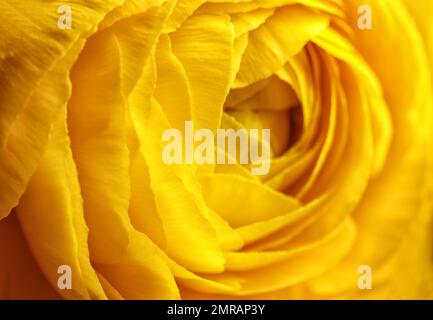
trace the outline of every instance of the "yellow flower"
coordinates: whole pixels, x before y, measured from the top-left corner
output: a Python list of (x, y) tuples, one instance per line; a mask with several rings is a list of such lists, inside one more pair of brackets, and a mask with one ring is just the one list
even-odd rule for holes
[[(307, 299), (433, 298), (433, 156), (432, 150), (433, 100), (433, 3), (422, 0), (111, 0), (44, 1), (39, 0), (0, 0), (0, 298), (137, 299), (202, 299), (206, 298)], [(167, 165), (162, 161), (163, 134), (168, 128), (183, 128), (185, 121), (193, 121), (196, 128), (271, 129), (270, 171), (264, 176), (253, 175), (248, 164)], [(73, 287), (64, 289), (59, 283), (61, 266), (70, 267)], [(366, 288), (362, 286), (362, 270), (372, 272)], [(370, 27), (359, 20), (370, 11)]]

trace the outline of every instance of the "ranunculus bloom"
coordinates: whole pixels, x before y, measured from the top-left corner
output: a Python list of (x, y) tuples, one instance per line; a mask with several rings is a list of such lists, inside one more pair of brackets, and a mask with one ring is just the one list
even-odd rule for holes
[[(0, 0), (0, 298), (142, 299), (215, 298), (301, 299), (310, 298), (433, 298), (432, 216), (433, 36), (433, 2), (422, 0), (98, 0), (54, 1), (32, 0)], [(270, 128), (272, 154), (269, 174), (254, 177), (247, 165), (165, 165), (162, 160), (162, 133), (169, 128), (181, 128), (188, 119), (200, 128)], [(67, 265), (72, 269), (72, 290), (58, 288), (59, 266)], [(358, 25), (360, 4), (372, 7), (372, 29), (361, 29)], [(371, 267), (372, 289), (360, 290), (358, 267)], [(59, 6), (71, 7), (72, 28), (58, 28)]]

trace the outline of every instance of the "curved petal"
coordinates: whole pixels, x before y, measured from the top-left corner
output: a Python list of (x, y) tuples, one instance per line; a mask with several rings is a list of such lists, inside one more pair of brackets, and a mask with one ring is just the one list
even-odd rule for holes
[(0, 221), (0, 300), (5, 300), (10, 299), (14, 300), (21, 299), (60, 299), (61, 297), (55, 290), (41, 271), (30, 250), (23, 234), (16, 215), (13, 213), (6, 218)]
[(51, 134), (49, 143), (39, 166), (28, 185), (26, 191), (22, 197), (16, 211), (23, 230), (33, 254), (52, 285), (57, 289), (57, 280), (59, 276), (56, 271), (60, 265), (70, 265), (72, 272), (72, 290), (58, 290), (59, 294), (67, 298), (81, 299), (98, 298), (107, 298), (90, 263), (89, 252), (87, 243), (88, 235), (88, 230), (84, 219), (82, 199), (80, 193), (80, 188), (70, 146), (66, 125), (66, 107), (64, 107), (56, 121)]

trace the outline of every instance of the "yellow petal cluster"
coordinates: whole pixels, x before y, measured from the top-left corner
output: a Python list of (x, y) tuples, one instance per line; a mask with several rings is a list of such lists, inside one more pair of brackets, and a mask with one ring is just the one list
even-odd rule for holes
[[(433, 298), (433, 48), (433, 2), (422, 0), (83, 0), (70, 1), (0, 0), (0, 299), (426, 299)], [(247, 165), (167, 165), (162, 160), (164, 130), (183, 127), (186, 120), (215, 132), (220, 128), (271, 128), (270, 171), (264, 176), (254, 176)], [(58, 287), (58, 267), (64, 265), (71, 266), (74, 286), (68, 291)], [(359, 5), (371, 6), (373, 26), (367, 30), (359, 28)], [(373, 277), (372, 289), (359, 289), (359, 266), (370, 266)], [(59, 7), (70, 6), (73, 23), (71, 29), (58, 29)]]

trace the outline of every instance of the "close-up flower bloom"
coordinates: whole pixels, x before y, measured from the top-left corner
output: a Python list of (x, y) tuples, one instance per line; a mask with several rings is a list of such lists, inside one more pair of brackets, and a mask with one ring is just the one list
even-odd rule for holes
[[(419, 0), (0, 0), (0, 299), (433, 299), (433, 19), (433, 0)], [(221, 147), (221, 132), (242, 132), (232, 142), (248, 142), (246, 147), (231, 145)]]

